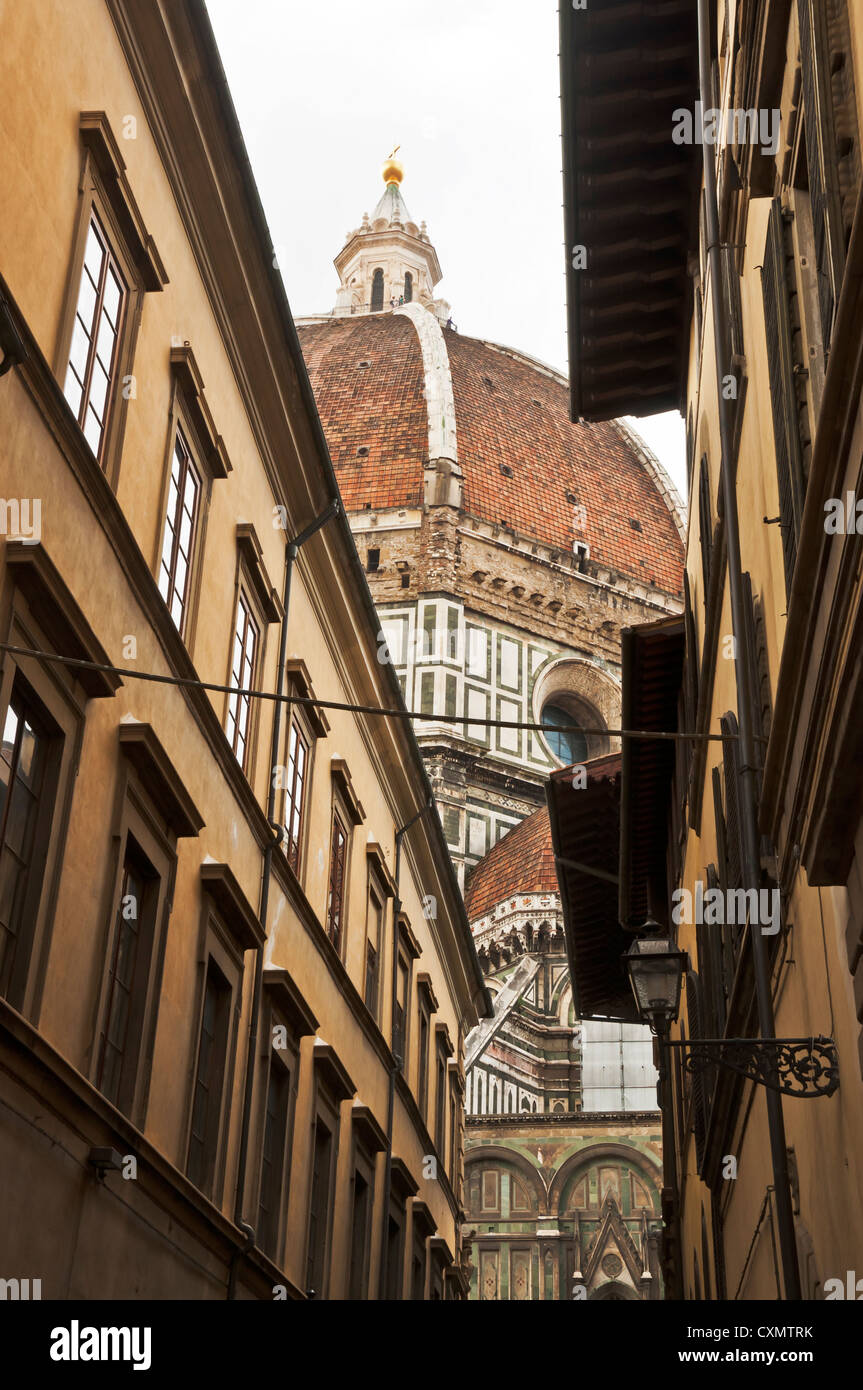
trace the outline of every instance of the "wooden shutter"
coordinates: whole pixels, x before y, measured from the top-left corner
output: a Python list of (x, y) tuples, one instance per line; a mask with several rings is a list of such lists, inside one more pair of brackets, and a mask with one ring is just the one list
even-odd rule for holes
[(711, 556), (712, 552), (712, 516), (710, 490), (710, 476), (707, 455), (703, 454), (700, 462), (699, 483), (699, 525), (705, 607), (707, 603), (710, 584)]
[(804, 478), (795, 386), (790, 307), (787, 284), (783, 215), (779, 199), (774, 199), (771, 205), (762, 271), (762, 284), (771, 403), (773, 420), (786, 590), (790, 594), (797, 549), (797, 541), (803, 509)]
[[(704, 1084), (705, 1072), (699, 1068), (691, 1074), (692, 1078), (693, 1125), (696, 1155), (696, 1168), (700, 1175), (703, 1166), (706, 1130), (706, 1122), (704, 1098)], [(697, 1043), (706, 1035), (703, 1030), (701, 1020), (700, 982), (698, 973), (690, 969), (686, 976), (686, 1000), (690, 1043)]]
[(798, 0), (798, 9), (807, 165), (814, 235), (819, 307), (824, 351), (829, 349), (835, 305), (843, 273), (844, 253), (836, 158), (836, 142), (832, 105), (830, 63), (825, 0)]
[[(724, 1032), (733, 985), (736, 961), (736, 956), (733, 927), (725, 925), (720, 934), (717, 951), (717, 961), (718, 981), (717, 1002), (720, 1034)], [(721, 887), (716, 865), (709, 864), (706, 873), (708, 889)]]
[(720, 718), (720, 729), (724, 736), (723, 747), (727, 873), (726, 888), (731, 889), (742, 887), (742, 860), (741, 823), (739, 811), (740, 784), (739, 779), (740, 755), (737, 719), (733, 712), (729, 712)]
[(719, 884), (724, 890), (728, 888), (728, 864), (727, 837), (722, 790), (722, 776), (719, 766), (713, 768), (712, 776), (717, 849), (719, 864), (718, 870)]
[(747, 664), (750, 685), (753, 729), (757, 737), (755, 741), (755, 752), (759, 794), (766, 750), (766, 744), (761, 740), (768, 735), (771, 711), (771, 697), (763, 617), (759, 617), (753, 594), (751, 575), (745, 571), (742, 575), (744, 610), (743, 658)]

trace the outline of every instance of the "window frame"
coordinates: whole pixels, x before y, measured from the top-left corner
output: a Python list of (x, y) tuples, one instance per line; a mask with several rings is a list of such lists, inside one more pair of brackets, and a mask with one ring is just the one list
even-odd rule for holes
[[(154, 997), (156, 977), (160, 974), (159, 948), (163, 940), (177, 858), (148, 821), (145, 809), (135, 804), (133, 799), (126, 808), (125, 827), (115, 873), (114, 920), (107, 939), (108, 947), (100, 993), (99, 1024), (96, 1032), (93, 1065), (93, 1083), (111, 1104), (131, 1117), (141, 1114), (144, 1064), (155, 1029), (154, 1008), (158, 1002)], [(146, 910), (141, 913), (123, 1051), (121, 1055), (116, 1094), (111, 1096), (104, 1086), (106, 1060), (110, 1044), (109, 1035), (118, 982), (116, 964), (120, 952), (126, 918), (123, 909), (127, 862), (136, 860), (143, 880)]]
[[(382, 998), (382, 983), (387, 912), (386, 908), (387, 896), (371, 865), (369, 864), (366, 900), (366, 934), (363, 964), (363, 997), (367, 1008), (376, 1022), (380, 1022)], [(377, 926), (373, 927), (375, 908), (377, 913)], [(373, 997), (370, 999), (370, 988), (373, 984)], [(373, 962), (373, 977), (370, 975)]]
[[(24, 1011), (34, 961), (38, 959), (43, 934), (49, 931), (45, 888), (52, 857), (54, 829), (64, 784), (70, 796), (74, 781), (72, 774), (83, 725), (65, 710), (56, 711), (67, 718), (59, 721), (17, 663), (10, 658), (0, 683), (0, 707), (4, 732), (13, 701), (17, 701), (23, 717), (43, 740), (44, 762), (32, 829), (32, 845), (24, 879), (24, 898), (10, 962), (10, 977), (0, 994), (11, 1006)], [(5, 819), (11, 795), (7, 791), (0, 813), (0, 862), (5, 846)], [(61, 835), (64, 840), (68, 817), (68, 805), (61, 824)], [(61, 853), (55, 859), (57, 873), (60, 867)], [(5, 965), (5, 952), (0, 961), (0, 971)]]
[[(180, 636), (191, 649), (190, 639), (197, 614), (206, 526), (212, 481), (199, 463), (197, 450), (190, 437), (191, 432), (178, 410), (169, 433), (168, 464), (160, 509), (161, 523), (160, 541), (156, 563), (156, 583)], [(180, 620), (174, 617), (171, 596), (174, 590), (177, 557), (180, 547), (180, 527), (172, 527), (173, 541), (168, 579), (169, 585), (168, 595), (164, 594), (161, 586), (166, 532), (169, 524), (168, 502), (173, 478), (173, 463), (181, 447), (185, 458), (181, 462), (181, 480), (184, 484), (190, 472), (197, 480), (196, 506), (191, 525), (188, 560)], [(185, 509), (184, 489), (178, 489), (175, 517)]]
[[(272, 1032), (276, 1022), (272, 1022), (269, 1030), (271, 1045), (266, 1059), (263, 1086), (263, 1108), (260, 1149), (260, 1169), (257, 1195), (256, 1242), (268, 1257), (279, 1265), (281, 1259), (291, 1176), (291, 1156), (299, 1063), (299, 1053), (292, 1048), (278, 1049), (272, 1045)], [(275, 1200), (273, 1206), (264, 1208), (266, 1178), (267, 1146), (270, 1116), (270, 1098), (274, 1075), (282, 1072), (280, 1080), (285, 1087), (284, 1114), (280, 1119), (277, 1152), (273, 1163), (272, 1196)], [(288, 1051), (289, 1061), (281, 1054)], [(276, 1020), (275, 1010), (271, 1018)]]
[(192, 1081), (187, 1090), (183, 1150), (183, 1171), (188, 1175), (201, 1028), (208, 972), (211, 962), (227, 982), (230, 990), (227, 1043), (212, 1156), (208, 1163), (208, 1181), (200, 1190), (217, 1206), (221, 1205), (224, 1186), (233, 1093), (235, 1067), (242, 1051), (238, 1040), (243, 1001), (246, 952), (264, 945), (265, 938), (253, 910), (228, 866), (207, 861), (200, 868), (201, 902), (198, 948), (198, 970), (192, 1010), (188, 1072)]
[[(15, 966), (17, 978), (7, 1001), (25, 1016), (38, 1023), (54, 926), (54, 919), (89, 700), (110, 697), (122, 683), (117, 675), (68, 667), (7, 652), (0, 654), (0, 712), (4, 725), (12, 691), (19, 683), (54, 729), (58, 742), (56, 778), (50, 823), (45, 832), (47, 850), (41, 872), (41, 889), (27, 929), (26, 962)], [(6, 540), (2, 586), (3, 637), (8, 644), (41, 651), (65, 653), (108, 666), (110, 658), (97, 639), (42, 542)]]
[[(258, 1244), (275, 1264), (281, 1264), (284, 1257), (295, 1148), (296, 1114), (301, 1072), (301, 1039), (315, 1032), (317, 1021), (288, 971), (281, 968), (265, 967), (263, 974), (262, 1023), (259, 1052), (259, 1100), (257, 1108), (258, 1133), (255, 1151), (260, 1154), (254, 1197), (257, 1219)], [(278, 1208), (272, 1222), (275, 1232), (269, 1244), (265, 1243), (263, 1225), (260, 1215), (264, 1173), (264, 1145), (266, 1136), (267, 1108), (271, 1063), (274, 1055), (283, 1053), (281, 1064), (290, 1075), (290, 1088), (287, 1119), (282, 1157)], [(285, 1028), (285, 1048), (276, 1050), (274, 1043), (275, 1027)]]
[(80, 113), (79, 134), (82, 150), (81, 170), (78, 185), (78, 200), (54, 359), (54, 373), (65, 399), (65, 381), (83, 275), (84, 258), (91, 217), (95, 211), (113, 257), (123, 274), (127, 290), (124, 322), (118, 333), (97, 460), (112, 488), (116, 491), (130, 393), (119, 389), (131, 376), (145, 293), (162, 290), (169, 280), (155, 244), (144, 223), (127, 178), (125, 162), (104, 110)]
[[(285, 832), (283, 847), (289, 865), (298, 879), (302, 880), (308, 831), (310, 800), (310, 785), (312, 781), (316, 738), (308, 721), (298, 709), (294, 708), (288, 720), (285, 736), (285, 782), (279, 818)], [(292, 779), (290, 774), (292, 739), (296, 736), (305, 746), (305, 758), (300, 790), (299, 807), (295, 807), (295, 794), (297, 779), (296, 769)], [(289, 808), (292, 822), (296, 811), (298, 826), (295, 839), (291, 831), (288, 818)]]
[[(88, 214), (83, 225), (83, 242), (73, 261), (78, 271), (77, 277), (72, 276), (71, 285), (77, 285), (63, 337), (68, 336), (61, 382), (63, 394), (98, 463), (107, 472), (112, 417), (117, 407), (118, 386), (128, 374), (119, 369), (128, 364), (129, 316), (137, 311), (140, 292), (129, 259), (122, 254), (122, 236), (112, 225), (106, 202), (95, 185), (89, 200)], [(110, 272), (121, 286), (109, 367), (106, 373), (107, 384), (98, 444), (95, 448), (86, 433), (87, 412), (90, 407), (94, 371), (98, 351), (99, 327), (105, 302), (105, 286)], [(71, 352), (86, 274), (93, 281), (85, 262), (91, 229), (103, 248), (92, 318), (88, 329), (81, 319), (88, 342), (83, 383), (72, 366)], [(67, 394), (67, 379), (71, 370), (81, 386), (81, 397), (76, 411)]]
[[(320, 1041), (315, 1041), (313, 1052), (314, 1096), (309, 1135), (309, 1191), (306, 1203), (306, 1240), (304, 1244), (303, 1273), (307, 1291), (314, 1289), (315, 1298), (328, 1298), (332, 1273), (332, 1239), (335, 1227), (336, 1191), (336, 1165), (339, 1149), (340, 1103), (354, 1094), (353, 1084), (332, 1048)], [(329, 1156), (324, 1218), (316, 1262), (320, 1256), (320, 1290), (309, 1282), (317, 1270), (310, 1267), (313, 1257), (311, 1220), (313, 1220), (315, 1143), (319, 1124), (329, 1129)]]
[[(350, 823), (338, 798), (334, 797), (330, 820), (328, 871), (326, 886), (326, 905), (325, 930), (330, 941), (340, 958), (344, 961), (346, 953), (346, 929), (348, 888), (350, 875), (351, 837), (348, 827)], [(334, 918), (333, 903), (334, 891), (333, 872), (336, 859), (336, 829), (342, 833), (342, 846), (341, 876), (339, 885), (338, 924), (334, 931)]]
[[(234, 606), (227, 684), (243, 689), (254, 689), (262, 667), (262, 655), (264, 626), (246, 584), (239, 581)], [(226, 694), (224, 727), (227, 739), (241, 769), (251, 781), (250, 770), (254, 761), (259, 712), (256, 701), (250, 696)], [(242, 675), (247, 663), (246, 640), (249, 627), (254, 629), (254, 644), (248, 679)], [(244, 624), (240, 652), (239, 674), (235, 672), (235, 648), (240, 638), (239, 623), (241, 611), (245, 613), (246, 620)], [(239, 750), (240, 730), (240, 713), (246, 702), (247, 716), (241, 757)], [(230, 723), (233, 718), (234, 730), (230, 733)], [(231, 702), (237, 701), (235, 713)]]
[[(230, 1088), (225, 1084), (232, 1071), (233, 1037), (232, 1016), (236, 1011), (230, 973), (226, 973), (216, 952), (209, 952), (205, 966), (197, 1016), (197, 1038), (191, 1075), (191, 1090), (189, 1108), (189, 1120), (184, 1170), (190, 1182), (217, 1206), (221, 1204), (220, 1162), (225, 1146), (223, 1141), (227, 1128), (226, 1108), (230, 1106)], [(206, 1117), (206, 1133), (202, 1161), (203, 1171), (199, 1179), (192, 1174), (193, 1156), (192, 1144), (195, 1138), (195, 1118), (208, 989), (211, 978), (220, 980), (223, 1013), (219, 1021), (218, 1094), (215, 1107)]]

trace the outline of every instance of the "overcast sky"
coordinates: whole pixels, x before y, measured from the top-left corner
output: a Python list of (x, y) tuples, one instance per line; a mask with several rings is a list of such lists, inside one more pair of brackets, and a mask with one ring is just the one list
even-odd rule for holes
[[(331, 262), (365, 212), (370, 213), (384, 190), (379, 167), (395, 144), (406, 170), (401, 192), (415, 221), (426, 220), (444, 274), (436, 293), (451, 302), (458, 331), (521, 349), (563, 371), (567, 368), (557, 16), (557, 0), (305, 0), (206, 0), (294, 313), (298, 316), (332, 309), (339, 280)], [(684, 430), (677, 414), (635, 422), (685, 496)]]

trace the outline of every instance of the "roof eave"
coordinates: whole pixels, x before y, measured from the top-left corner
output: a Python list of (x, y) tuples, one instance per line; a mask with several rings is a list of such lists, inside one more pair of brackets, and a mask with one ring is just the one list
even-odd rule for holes
[[(571, 419), (596, 421), (682, 408), (685, 400), (692, 290), (686, 263), (697, 241), (701, 157), (698, 146), (675, 146), (671, 138), (673, 108), (693, 104), (698, 95), (695, 8), (690, 0), (667, 0), (661, 19), (668, 26), (667, 61), (660, 77), (653, 78), (651, 60), (620, 65), (609, 62), (609, 33), (625, 35), (626, 46), (637, 54), (657, 50), (657, 7), (642, 0), (608, 0), (579, 10), (560, 4), (560, 43), (564, 206)], [(581, 269), (573, 266), (573, 250), (584, 245), (588, 264)], [(658, 180), (664, 193), (661, 202), (653, 196)]]

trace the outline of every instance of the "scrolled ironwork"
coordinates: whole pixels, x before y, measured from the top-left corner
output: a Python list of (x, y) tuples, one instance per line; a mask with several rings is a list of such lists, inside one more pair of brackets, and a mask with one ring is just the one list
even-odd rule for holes
[(804, 1098), (833, 1095), (839, 1084), (838, 1057), (833, 1039), (820, 1036), (808, 1038), (771, 1039), (735, 1038), (688, 1040), (666, 1040), (667, 1045), (681, 1050), (683, 1069), (694, 1076), (716, 1065), (732, 1070), (757, 1083), (786, 1095)]

